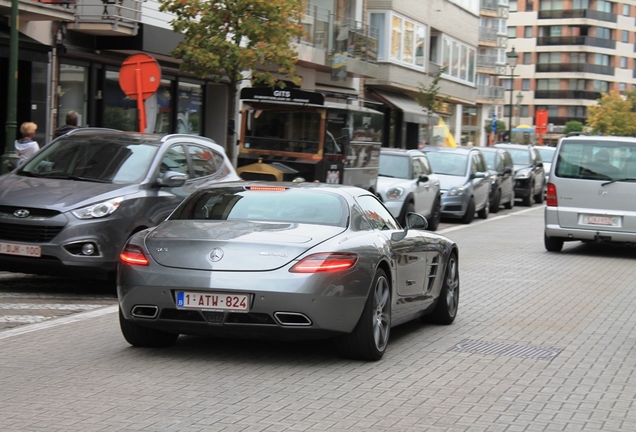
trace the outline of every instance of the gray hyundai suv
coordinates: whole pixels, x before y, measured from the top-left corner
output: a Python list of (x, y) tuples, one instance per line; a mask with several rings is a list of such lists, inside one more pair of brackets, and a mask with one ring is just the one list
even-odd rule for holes
[(130, 235), (162, 222), (181, 201), (193, 191), (215, 182), (241, 180), (221, 147), (209, 139), (192, 135), (156, 135), (94, 129), (78, 129), (53, 141), (13, 172), (0, 176), (0, 270), (23, 273), (80, 276), (97, 279), (111, 278), (115, 274), (121, 249)]

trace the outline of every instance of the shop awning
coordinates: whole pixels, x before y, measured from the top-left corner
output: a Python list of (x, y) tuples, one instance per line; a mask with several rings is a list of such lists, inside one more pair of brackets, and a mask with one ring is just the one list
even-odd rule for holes
[[(372, 91), (374, 95), (376, 95), (378, 100), (386, 104), (392, 108), (401, 110), (403, 113), (403, 117), (405, 122), (424, 124), (428, 124), (429, 119), (423, 107), (415, 100), (407, 95), (379, 90), (373, 89)], [(431, 114), (430, 118), (431, 124), (437, 125), (439, 116)]]

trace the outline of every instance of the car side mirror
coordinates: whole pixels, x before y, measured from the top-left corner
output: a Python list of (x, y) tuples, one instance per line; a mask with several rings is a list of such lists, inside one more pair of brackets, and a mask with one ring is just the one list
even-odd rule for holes
[(505, 167), (503, 171), (503, 174), (512, 174), (512, 168), (508, 167)]
[(428, 223), (425, 217), (417, 213), (407, 213), (405, 220), (406, 220), (406, 225), (408, 229), (415, 229), (424, 230), (428, 228)]
[(486, 173), (484, 172), (478, 172), (473, 175), (470, 177), (478, 179), (479, 178), (484, 178), (486, 177)]
[(429, 181), (429, 177), (427, 175), (423, 174), (418, 177), (417, 184), (419, 185), (420, 182), (427, 182)]
[(189, 176), (185, 174), (173, 171), (167, 171), (161, 176), (157, 180), (157, 184), (161, 187), (180, 187), (184, 185), (187, 180), (188, 180)]

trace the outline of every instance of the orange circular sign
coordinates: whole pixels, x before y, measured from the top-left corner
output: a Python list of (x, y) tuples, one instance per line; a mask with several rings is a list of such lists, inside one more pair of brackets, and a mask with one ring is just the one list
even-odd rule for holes
[(142, 101), (153, 95), (158, 89), (161, 79), (161, 69), (156, 59), (146, 54), (136, 54), (127, 58), (122, 64), (119, 74), (119, 83), (122, 90), (126, 95), (133, 99), (137, 100), (141, 94)]

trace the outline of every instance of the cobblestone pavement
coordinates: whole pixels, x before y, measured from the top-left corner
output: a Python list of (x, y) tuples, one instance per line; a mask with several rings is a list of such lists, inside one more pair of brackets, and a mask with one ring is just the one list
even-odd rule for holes
[(461, 293), (459, 317), (451, 327), (413, 322), (394, 329), (387, 354), (380, 362), (370, 363), (342, 360), (335, 355), (329, 342), (290, 343), (183, 337), (169, 349), (134, 349), (120, 335), (114, 307), (75, 314), (75, 321), (50, 320), (47, 327), (22, 326), (35, 331), (10, 333), (17, 329), (0, 331), (0, 417), (3, 431), (357, 431), (636, 431), (636, 333), (635, 250), (567, 244), (562, 253), (547, 253), (543, 247), (543, 209), (536, 207), (444, 230), (460, 245)]
[(113, 283), (90, 282), (89, 287), (85, 281), (1, 272), (0, 273), (0, 330), (18, 327), (27, 324), (37, 323), (85, 311), (96, 310), (108, 305), (116, 304), (116, 291)]

